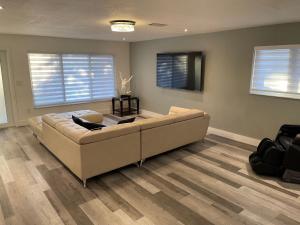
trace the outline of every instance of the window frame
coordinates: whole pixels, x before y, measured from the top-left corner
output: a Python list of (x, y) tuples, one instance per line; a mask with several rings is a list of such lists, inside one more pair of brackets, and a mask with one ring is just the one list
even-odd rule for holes
[(284, 49), (291, 48), (289, 49), (298, 48), (300, 49), (300, 44), (293, 44), (291, 45), (282, 45), (262, 46), (258, 46), (254, 47), (252, 62), (251, 76), (249, 92), (252, 95), (265, 96), (270, 97), (283, 98), (300, 100), (300, 93), (283, 92), (277, 91), (271, 92), (273, 91), (261, 90), (253, 90), (252, 87), (255, 68), (256, 50), (265, 50), (280, 49)]
[[(114, 89), (114, 98), (117, 94), (117, 87), (118, 83), (117, 82), (116, 69), (116, 65), (115, 56), (112, 54), (91, 53), (82, 52), (84, 53), (79, 52), (73, 53), (75, 52), (62, 52), (64, 53), (58, 52), (60, 53), (54, 52), (46, 52), (34, 51), (30, 51), (25, 54), (27, 54), (28, 70), (30, 77), (30, 83), (32, 99), (32, 104), (34, 109), (38, 109), (55, 107), (73, 105), (85, 104), (101, 102), (106, 102), (111, 100), (111, 98), (96, 99), (85, 101), (70, 102), (66, 102), (66, 99), (64, 95), (64, 103), (46, 105), (38, 106), (35, 105), (33, 91), (32, 76), (30, 64), (30, 59), (29, 55), (32, 54), (54, 54), (59, 55), (61, 59), (64, 54), (84, 55), (95, 56), (108, 56), (112, 57), (113, 61), (113, 69)], [(64, 74), (62, 71), (62, 76), (64, 79)], [(65, 86), (63, 83), (64, 88), (65, 90)], [(63, 65), (60, 66), (63, 67)]]

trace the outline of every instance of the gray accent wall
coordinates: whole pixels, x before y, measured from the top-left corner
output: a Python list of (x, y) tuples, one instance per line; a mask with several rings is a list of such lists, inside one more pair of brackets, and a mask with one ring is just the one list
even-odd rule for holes
[[(216, 128), (243, 135), (256, 138), (269, 137), (274, 137), (280, 125), (285, 123), (300, 124), (300, 100), (273, 97), (254, 95), (249, 95), (253, 52), (255, 46), (296, 44), (300, 44), (300, 23), (285, 24), (269, 26), (212, 33), (187, 36), (149, 41), (131, 43), (130, 47), (131, 61), (131, 71), (134, 76), (132, 87), (135, 94), (141, 98), (142, 108), (148, 110), (160, 113), (167, 113), (170, 106), (174, 105), (178, 106), (202, 109), (210, 114), (211, 118), (210, 126)], [(178, 90), (173, 90), (156, 87), (156, 54), (163, 52), (175, 52), (178, 51), (203, 51), (206, 57), (205, 63), (204, 86), (203, 93)]]

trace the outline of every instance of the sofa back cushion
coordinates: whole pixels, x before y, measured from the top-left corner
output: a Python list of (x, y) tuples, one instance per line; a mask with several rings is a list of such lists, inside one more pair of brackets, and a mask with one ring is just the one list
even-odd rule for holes
[(196, 109), (192, 109), (190, 110), (185, 112), (174, 114), (171, 115), (174, 116), (176, 122), (180, 122), (181, 121), (193, 119), (198, 117), (202, 117), (206, 114), (204, 112)]
[(172, 112), (167, 115), (165, 115), (160, 117), (141, 120), (134, 122), (136, 124), (140, 126), (142, 131), (143, 130), (144, 130), (167, 125), (174, 123), (192, 119), (199, 117), (203, 117), (204, 116), (204, 112), (196, 109), (187, 109), (176, 107), (171, 107), (170, 112)]
[(120, 124), (107, 127), (103, 128), (104, 129), (94, 131), (90, 131), (86, 133), (76, 141), (80, 144), (87, 144), (104, 140), (121, 136), (133, 133), (140, 132), (140, 127), (137, 125), (133, 123), (127, 123), (123, 124)]
[(204, 116), (204, 112), (200, 110), (196, 109), (191, 109), (179, 107), (173, 106), (171, 106), (169, 110), (169, 115), (175, 115), (188, 113), (192, 114), (194, 113), (198, 113), (203, 114), (200, 116)]
[(181, 113), (187, 112), (191, 110), (191, 109), (174, 106), (171, 106), (169, 110), (169, 115), (171, 115)]
[(101, 130), (97, 130), (91, 131), (77, 124), (70, 120), (63, 122), (56, 125), (55, 129), (78, 144), (87, 144), (96, 142), (125, 135), (133, 133), (138, 132), (140, 131), (140, 127), (131, 123), (132, 124), (123, 124), (106, 127), (102, 128)]
[(176, 122), (175, 117), (175, 115), (166, 115), (156, 118), (152, 118), (141, 120), (139, 120), (133, 123), (135, 124), (139, 126), (140, 126), (141, 130), (150, 129), (156, 127), (167, 125)]

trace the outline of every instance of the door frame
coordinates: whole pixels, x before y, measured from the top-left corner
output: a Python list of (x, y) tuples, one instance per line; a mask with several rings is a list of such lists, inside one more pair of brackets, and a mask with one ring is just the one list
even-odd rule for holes
[(10, 67), (9, 58), (9, 51), (4, 49), (0, 49), (0, 55), (1, 71), (3, 83), (3, 87), (5, 84), (4, 91), (7, 117), (8, 119), (8, 123), (0, 125), (0, 128), (4, 128), (14, 126), (16, 125), (17, 111), (16, 95), (15, 94), (14, 83)]

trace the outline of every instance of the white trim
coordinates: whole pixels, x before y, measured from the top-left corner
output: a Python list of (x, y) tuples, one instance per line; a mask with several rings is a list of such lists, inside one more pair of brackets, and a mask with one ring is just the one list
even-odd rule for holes
[(208, 128), (208, 133), (213, 134), (227, 138), (237, 141), (252, 145), (257, 146), (259, 144), (260, 140), (258, 139), (245, 136), (234, 133), (227, 131), (211, 127)]
[(270, 91), (258, 90), (252, 89), (251, 91), (250, 89), (250, 94), (255, 95), (259, 95), (275, 97), (282, 98), (299, 99), (300, 99), (300, 93), (295, 93), (281, 92), (277, 91), (279, 92)]
[(265, 46), (258, 46), (254, 47), (255, 50), (259, 50), (270, 49), (279, 49), (294, 48), (300, 48), (300, 44), (296, 44), (292, 45), (281, 45)]

